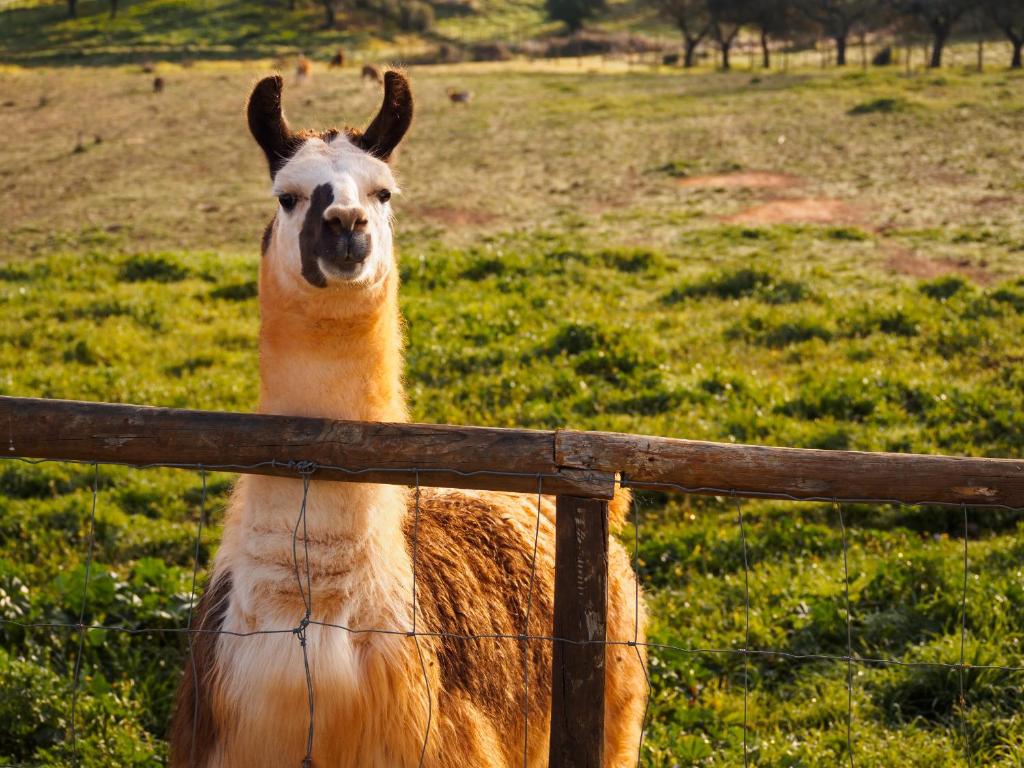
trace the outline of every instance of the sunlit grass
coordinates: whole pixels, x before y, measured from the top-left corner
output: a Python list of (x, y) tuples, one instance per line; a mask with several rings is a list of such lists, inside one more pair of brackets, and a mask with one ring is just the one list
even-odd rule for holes
[[(416, 128), (397, 163), (405, 198), (396, 202), (412, 409), (417, 420), (511, 426), (588, 428), (783, 445), (1019, 457), (1024, 438), (1022, 228), (1019, 216), (1024, 170), (1015, 142), (1024, 126), (1022, 79), (1000, 74), (946, 73), (941, 83), (889, 73), (849, 76), (800, 72), (768, 77), (534, 70), (524, 65), (413, 70), (419, 102)], [(262, 160), (244, 133), (239, 106), (257, 69), (236, 64), (166, 70), (169, 88), (157, 99), (137, 69), (26, 71), (2, 76), (15, 107), (0, 109), (0, 127), (14, 149), (0, 151), (6, 214), (0, 269), (0, 393), (218, 409), (252, 409), (257, 388), (255, 282), (259, 234), (271, 210)], [(852, 645), (856, 657), (958, 662), (964, 525), (961, 510), (847, 506)], [(201, 481), (192, 473), (105, 468), (100, 475), (96, 555), (87, 622), (175, 628), (186, 615)], [(673, 499), (649, 494), (641, 499), (638, 566), (652, 609), (652, 641), (686, 649), (738, 649), (743, 645), (746, 600), (737, 509), (729, 498)], [(831, 506), (744, 502), (753, 648), (842, 656), (848, 651), (840, 528)], [(0, 476), (0, 615), (21, 621), (78, 621), (92, 478), (89, 468), (3, 464)], [(80, 746), (87, 765), (151, 764), (164, 756), (169, 699), (184, 658), (179, 636), (90, 633), (82, 685)], [(965, 762), (957, 675), (941, 668), (855, 667), (853, 739), (856, 765), (944, 767)], [(653, 698), (644, 765), (742, 765), (743, 657), (662, 649), (652, 652)], [(846, 664), (756, 656), (749, 663), (748, 744), (753, 765), (834, 767), (846, 763)], [(0, 760), (54, 766), (66, 761), (67, 690), (78, 635), (5, 626), (0, 635)], [(1019, 514), (970, 511), (966, 659), (972, 664), (1022, 664), (1024, 585)], [(1013, 766), (1020, 762), (1020, 674), (969, 672), (964, 723), (976, 765)], [(308, 87), (290, 89), (285, 102), (296, 125), (358, 121), (371, 114), (380, 95), (351, 76), (316, 73)], [(743, 223), (723, 220), (770, 201), (828, 198), (857, 207), (847, 221)], [(680, 182), (739, 170), (786, 172), (798, 185), (760, 190)], [(209, 563), (231, 478), (213, 476), (207, 500), (212, 519), (199, 559)], [(470, 109), (453, 109), (443, 88), (464, 82), (478, 95)], [(904, 99), (907, 109), (849, 111), (885, 98)], [(103, 139), (71, 153), (78, 130)]]

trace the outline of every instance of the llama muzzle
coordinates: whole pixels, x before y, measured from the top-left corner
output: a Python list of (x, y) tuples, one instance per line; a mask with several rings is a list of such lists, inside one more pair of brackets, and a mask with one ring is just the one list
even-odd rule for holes
[(335, 204), (333, 191), (330, 184), (322, 184), (313, 191), (299, 238), (303, 276), (312, 284), (318, 287), (326, 287), (327, 278), (353, 279), (371, 252), (372, 242), (365, 211), (361, 207)]

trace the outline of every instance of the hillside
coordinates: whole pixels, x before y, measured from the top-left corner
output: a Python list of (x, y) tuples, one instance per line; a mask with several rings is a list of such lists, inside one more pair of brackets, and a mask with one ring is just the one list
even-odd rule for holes
[(339, 13), (336, 28), (325, 29), (323, 7), (309, 0), (300, 1), (292, 11), (285, 0), (263, 3), (253, 0), (121, 0), (117, 17), (110, 18), (107, 0), (80, 0), (77, 19), (69, 19), (65, 2), (20, 3), (6, 8), (0, 3), (0, 63), (34, 66), (49, 64), (105, 64), (153, 59), (175, 61), (260, 59), (303, 52), (326, 60), (338, 47), (357, 52), (357, 57), (402, 60), (423, 50), (426, 44), (445, 39), (462, 42), (496, 38), (520, 39), (546, 29), (539, 0), (484, 0), (476, 5), (477, 12), (466, 15), (444, 10), (448, 6), (438, 6), (436, 27), (427, 36), (401, 32), (395, 23), (373, 10)]

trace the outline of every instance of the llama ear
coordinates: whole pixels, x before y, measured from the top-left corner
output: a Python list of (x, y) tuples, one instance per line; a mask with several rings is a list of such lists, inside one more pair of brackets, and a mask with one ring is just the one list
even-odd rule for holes
[(248, 125), (253, 136), (266, 155), (269, 164), (271, 179), (281, 169), (302, 143), (301, 139), (291, 132), (282, 112), (281, 97), (283, 82), (280, 76), (276, 75), (262, 79), (255, 87), (249, 98), (247, 109)]
[(387, 161), (409, 128), (413, 115), (413, 100), (408, 81), (402, 74), (389, 70), (384, 76), (384, 97), (380, 111), (366, 130), (355, 143), (367, 152), (382, 160)]

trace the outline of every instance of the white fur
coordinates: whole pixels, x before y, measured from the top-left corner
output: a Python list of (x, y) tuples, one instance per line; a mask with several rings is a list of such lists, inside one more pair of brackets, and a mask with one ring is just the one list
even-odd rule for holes
[(313, 189), (328, 182), (334, 192), (334, 201), (325, 214), (334, 209), (361, 208), (368, 222), (367, 230), (371, 237), (372, 251), (353, 273), (343, 276), (324, 270), (329, 282), (371, 285), (383, 283), (391, 268), (392, 239), (390, 203), (380, 203), (376, 195), (382, 188), (398, 195), (399, 189), (389, 166), (355, 146), (342, 133), (328, 143), (318, 138), (308, 139), (294, 156), (277, 174), (272, 185), (272, 193), (275, 197), (285, 194), (293, 194), (300, 200), (291, 212), (279, 209), (273, 235), (273, 247), (269, 249), (268, 256), (275, 260), (274, 270), (283, 285), (292, 285), (297, 291), (316, 290), (301, 278), (301, 259), (298, 240)]

